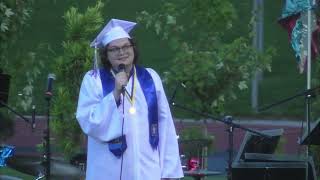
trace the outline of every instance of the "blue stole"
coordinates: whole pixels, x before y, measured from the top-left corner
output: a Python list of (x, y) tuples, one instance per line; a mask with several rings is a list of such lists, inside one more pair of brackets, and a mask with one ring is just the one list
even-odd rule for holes
[[(151, 75), (150, 74), (146, 69), (138, 66), (135, 66), (138, 80), (144, 95), (145, 96), (148, 107), (148, 111), (149, 133), (149, 142), (151, 146), (154, 150), (157, 148), (159, 140), (158, 123), (158, 107), (156, 90), (154, 82)], [(102, 84), (103, 91), (103, 95), (105, 96), (114, 90), (114, 78), (110, 70), (105, 70), (107, 69), (103, 68), (101, 69), (100, 70), (100, 76)]]

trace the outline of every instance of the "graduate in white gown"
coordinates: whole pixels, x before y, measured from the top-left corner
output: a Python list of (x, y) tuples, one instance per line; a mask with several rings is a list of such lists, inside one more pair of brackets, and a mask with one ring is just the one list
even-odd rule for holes
[(159, 76), (153, 69), (141, 67), (137, 65), (138, 55), (135, 44), (128, 33), (137, 23), (112, 18), (91, 44), (91, 46), (99, 50), (100, 57), (103, 67), (99, 69), (96, 68), (86, 73), (81, 86), (76, 117), (82, 129), (88, 136), (87, 163), (86, 180), (98, 180), (102, 179), (111, 180), (147, 180), (178, 179), (183, 177), (183, 173), (180, 160), (177, 137), (172, 117), (167, 99)]

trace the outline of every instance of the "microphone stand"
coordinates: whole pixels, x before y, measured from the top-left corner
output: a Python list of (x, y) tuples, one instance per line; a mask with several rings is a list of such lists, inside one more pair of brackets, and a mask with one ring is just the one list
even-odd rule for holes
[(320, 86), (316, 86), (316, 87), (303, 91), (292, 96), (287, 98), (285, 98), (279, 101), (263, 107), (258, 109), (258, 112), (261, 112), (270, 109), (274, 107), (292, 100), (296, 98), (301, 96), (305, 96), (305, 102), (307, 126), (307, 131), (308, 135), (310, 132), (310, 128), (311, 112), (311, 99), (316, 97), (317, 94), (320, 93)]
[(309, 89), (296, 94), (292, 96), (288, 97), (276, 102), (269, 105), (264, 106), (260, 108), (258, 108), (258, 112), (260, 112), (265, 111), (274, 107), (282, 104), (292, 100), (301, 96), (305, 96), (307, 101), (306, 101), (310, 106), (310, 101), (311, 97), (316, 97), (317, 91), (318, 90), (320, 94), (320, 86), (316, 86), (315, 88)]
[(5, 107), (12, 112), (21, 118), (27, 123), (31, 123), (30, 120), (25, 117), (21, 114), (10, 107), (5, 103), (1, 100), (0, 101), (0, 105)]
[(233, 117), (231, 116), (226, 116), (222, 119), (214, 116), (210, 114), (206, 113), (199, 112), (190, 108), (183, 106), (178, 104), (173, 101), (173, 98), (171, 98), (170, 102), (173, 107), (176, 107), (186, 111), (191, 112), (198, 115), (208, 118), (210, 118), (214, 120), (219, 121), (227, 125), (228, 127), (227, 133), (228, 132), (229, 133), (228, 136), (228, 146), (229, 144), (228, 151), (228, 172), (227, 178), (228, 180), (232, 180), (232, 173), (231, 168), (232, 170), (233, 152), (233, 146), (234, 146), (233, 142), (233, 138), (234, 134), (233, 132), (235, 128), (241, 129), (258, 135), (265, 138), (271, 138), (270, 136), (257, 131), (240, 125), (233, 122)]
[(50, 103), (52, 95), (52, 93), (48, 92), (46, 92), (45, 95), (45, 99), (47, 102), (47, 116), (46, 114), (47, 125), (46, 129), (44, 131), (44, 137), (45, 143), (44, 141), (45, 153), (44, 157), (45, 171), (45, 178), (48, 180), (50, 179), (50, 174), (51, 174), (50, 170), (51, 170), (50, 164), (51, 158), (50, 139)]

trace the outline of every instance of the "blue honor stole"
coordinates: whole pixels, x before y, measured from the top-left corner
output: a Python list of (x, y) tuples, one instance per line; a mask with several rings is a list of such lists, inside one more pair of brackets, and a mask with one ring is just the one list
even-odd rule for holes
[[(150, 74), (145, 68), (137, 66), (135, 66), (136, 70), (136, 75), (144, 95), (148, 106), (148, 112), (149, 134), (149, 142), (151, 146), (154, 150), (157, 149), (159, 140), (158, 121), (158, 106), (156, 90), (154, 82), (151, 75)], [(103, 91), (103, 95), (105, 96), (114, 90), (114, 77), (110, 71), (111, 70), (105, 70), (107, 69), (103, 68), (99, 70), (100, 72), (100, 77), (102, 85)], [(118, 145), (112, 147), (127, 147), (126, 145), (118, 144)], [(123, 153), (126, 149), (117, 148)], [(123, 136), (119, 138), (123, 140)], [(122, 142), (120, 141), (115, 141), (118, 142)], [(109, 145), (109, 149), (111, 150), (110, 147)], [(113, 140), (109, 141), (112, 142)], [(124, 141), (125, 143), (125, 138)]]

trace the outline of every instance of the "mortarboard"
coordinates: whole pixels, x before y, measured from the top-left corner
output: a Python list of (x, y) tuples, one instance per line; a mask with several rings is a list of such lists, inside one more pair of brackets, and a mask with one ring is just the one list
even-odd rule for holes
[(136, 24), (137, 23), (123, 20), (115, 19), (111, 19), (98, 35), (91, 43), (90, 46), (96, 48), (101, 48), (105, 46), (112, 41), (117, 39), (124, 38), (131, 38), (128, 33), (131, 31)]
[(91, 47), (95, 48), (94, 57), (94, 70), (96, 70), (98, 66), (97, 59), (97, 49), (105, 47), (107, 44), (114, 40), (122, 38), (131, 38), (129, 34), (129, 32), (133, 29), (136, 24), (137, 23), (123, 20), (115, 19), (111, 19), (107, 24), (92, 42), (91, 41), (90, 47)]

